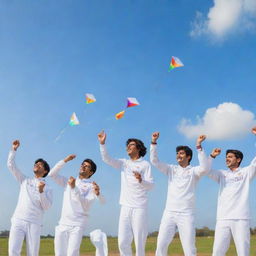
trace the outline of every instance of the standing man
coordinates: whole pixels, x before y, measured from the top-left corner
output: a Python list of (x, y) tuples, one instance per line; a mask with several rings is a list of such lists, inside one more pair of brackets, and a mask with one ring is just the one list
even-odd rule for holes
[[(238, 150), (226, 150), (226, 164), (229, 170), (225, 170), (211, 171), (208, 176), (220, 184), (218, 199), (217, 214), (217, 221), (215, 230), (215, 234), (213, 250), (213, 256), (224, 256), (229, 248), (231, 236), (232, 235), (234, 240), (238, 256), (249, 256), (250, 252), (250, 222), (249, 195), (250, 183), (256, 174), (256, 156), (252, 161), (249, 166), (242, 168), (240, 167), (243, 157), (243, 153)], [(211, 158), (214, 158), (220, 154), (220, 149), (216, 149), (211, 153)], [(252, 133), (256, 136), (256, 127), (252, 128)]]
[(74, 155), (68, 155), (65, 159), (58, 162), (50, 171), (49, 175), (56, 183), (64, 188), (64, 193), (61, 217), (58, 225), (55, 230), (55, 239), (54, 243), (55, 247), (55, 256), (79, 256), (80, 245), (88, 220), (88, 216), (89, 210), (93, 201), (98, 198), (103, 202), (103, 198), (100, 194), (100, 189), (98, 185), (89, 178), (96, 172), (96, 164), (90, 159), (85, 159), (80, 166), (79, 175), (76, 179), (71, 176), (69, 179), (58, 174), (62, 167), (68, 162), (72, 160), (77, 156)]
[(157, 141), (159, 137), (159, 132), (153, 132), (150, 150), (150, 159), (152, 164), (163, 173), (168, 176), (168, 188), (166, 205), (161, 222), (157, 242), (156, 256), (167, 256), (168, 247), (174, 237), (177, 227), (178, 229), (182, 245), (185, 256), (196, 256), (195, 237), (195, 226), (194, 222), (195, 206), (195, 191), (196, 185), (201, 176), (206, 174), (208, 165), (208, 160), (202, 149), (201, 143), (205, 140), (206, 136), (202, 135), (198, 137), (196, 147), (198, 150), (199, 166), (193, 167), (189, 164), (192, 159), (192, 150), (187, 146), (178, 146), (176, 149), (176, 158), (179, 165), (172, 165), (160, 162), (157, 155)]
[(22, 244), (25, 237), (26, 241), (27, 256), (36, 256), (39, 254), (40, 236), (42, 224), (42, 220), (44, 211), (50, 208), (52, 203), (52, 192), (46, 184), (44, 179), (47, 175), (50, 169), (48, 164), (45, 160), (41, 159), (36, 160), (34, 166), (34, 178), (27, 178), (16, 166), (15, 159), (16, 152), (20, 145), (20, 141), (15, 140), (12, 145), (12, 149), (9, 154), (7, 165), (10, 171), (20, 184), (20, 191), (17, 205), (11, 221), (12, 221), (9, 238), (9, 256), (20, 256), (21, 254)]
[(103, 131), (98, 134), (98, 139), (100, 143), (100, 150), (103, 161), (113, 167), (121, 171), (121, 188), (120, 199), (121, 209), (119, 221), (118, 240), (119, 250), (121, 256), (132, 256), (131, 244), (134, 237), (136, 252), (136, 256), (145, 256), (145, 245), (148, 231), (147, 230), (147, 200), (148, 198), (147, 193), (153, 186), (153, 181), (150, 164), (141, 158), (146, 154), (146, 148), (142, 141), (133, 138), (126, 141), (126, 149), (130, 159), (113, 159), (108, 155), (105, 144), (106, 138), (106, 133)]

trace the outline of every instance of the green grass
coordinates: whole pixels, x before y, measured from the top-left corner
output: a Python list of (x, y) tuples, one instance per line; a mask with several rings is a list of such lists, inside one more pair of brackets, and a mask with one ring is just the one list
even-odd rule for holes
[[(213, 237), (198, 237), (196, 239), (198, 255), (210, 256), (212, 251)], [(49, 238), (41, 239), (40, 252), (40, 256), (54, 256), (54, 252), (53, 239)], [(88, 238), (84, 238), (81, 247), (81, 254), (94, 255), (95, 249)], [(175, 238), (169, 248), (169, 254), (183, 255), (183, 254), (179, 238)], [(151, 237), (147, 239), (146, 250), (147, 253), (154, 253), (156, 248), (156, 237)], [(108, 238), (109, 255), (112, 253), (118, 253), (117, 238)], [(0, 238), (0, 256), (7, 256), (8, 240), (7, 238)], [(256, 255), (256, 236), (251, 236), (251, 250), (250, 255)], [(235, 247), (233, 241), (226, 256), (232, 256), (236, 255)], [(22, 256), (25, 256), (25, 244), (22, 251)], [(133, 247), (134, 250), (134, 244)]]

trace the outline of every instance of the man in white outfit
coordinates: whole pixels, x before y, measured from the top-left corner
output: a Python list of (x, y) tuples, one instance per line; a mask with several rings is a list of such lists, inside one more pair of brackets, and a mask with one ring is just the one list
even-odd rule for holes
[(20, 256), (21, 254), (22, 244), (25, 237), (26, 241), (27, 256), (37, 256), (39, 253), (41, 228), (43, 215), (44, 211), (50, 208), (52, 204), (52, 191), (45, 182), (44, 177), (46, 177), (50, 169), (48, 164), (45, 160), (41, 159), (36, 160), (33, 168), (34, 174), (34, 178), (28, 178), (16, 167), (15, 160), (16, 151), (20, 145), (20, 141), (15, 140), (12, 145), (12, 150), (9, 152), (7, 165), (10, 171), (20, 184), (20, 190), (18, 202), (14, 213), (11, 220), (11, 226), (9, 238), (9, 256)]
[(201, 176), (207, 174), (208, 160), (202, 149), (201, 144), (207, 136), (203, 135), (198, 137), (196, 146), (198, 150), (199, 166), (193, 167), (189, 164), (192, 159), (192, 150), (187, 146), (178, 146), (176, 149), (176, 158), (179, 165), (172, 165), (160, 162), (157, 155), (157, 141), (159, 137), (159, 132), (153, 132), (150, 150), (150, 158), (152, 165), (168, 176), (168, 188), (166, 206), (162, 218), (158, 234), (156, 254), (158, 256), (167, 256), (168, 247), (174, 237), (177, 227), (180, 235), (181, 242), (185, 256), (196, 256), (195, 237), (195, 225), (194, 221), (195, 207), (195, 193), (196, 185)]
[(65, 159), (58, 162), (50, 171), (49, 175), (56, 183), (64, 188), (64, 193), (61, 217), (58, 225), (55, 230), (55, 238), (54, 242), (55, 248), (55, 256), (79, 256), (80, 245), (88, 220), (88, 213), (93, 201), (98, 198), (103, 202), (103, 198), (100, 194), (100, 189), (98, 185), (89, 178), (96, 172), (96, 164), (90, 159), (85, 159), (80, 166), (79, 175), (76, 179), (71, 176), (69, 179), (58, 174), (61, 169), (68, 161), (72, 160), (77, 156), (73, 155), (68, 155)]
[(141, 158), (146, 154), (146, 149), (142, 141), (135, 139), (128, 139), (126, 145), (126, 149), (130, 159), (113, 159), (108, 155), (105, 144), (106, 137), (106, 133), (103, 131), (98, 134), (98, 138), (100, 143), (100, 150), (102, 158), (104, 162), (121, 171), (121, 188), (120, 199), (121, 209), (119, 221), (118, 240), (119, 250), (121, 256), (132, 256), (131, 244), (134, 237), (136, 252), (136, 256), (145, 256), (145, 245), (148, 231), (147, 230), (147, 204), (148, 198), (147, 193), (153, 186), (153, 179), (151, 173), (151, 167), (149, 163)]
[[(218, 198), (217, 217), (213, 250), (213, 256), (224, 256), (229, 248), (231, 236), (232, 235), (234, 240), (238, 256), (249, 256), (250, 252), (250, 220), (249, 197), (250, 184), (256, 173), (256, 156), (251, 162), (249, 166), (241, 168), (240, 165), (244, 155), (238, 150), (226, 150), (226, 164), (229, 170), (212, 170), (208, 176), (220, 184), (220, 186)], [(220, 149), (217, 149), (211, 153), (211, 158), (214, 158), (220, 154)], [(256, 136), (256, 127), (254, 127), (251, 132)]]

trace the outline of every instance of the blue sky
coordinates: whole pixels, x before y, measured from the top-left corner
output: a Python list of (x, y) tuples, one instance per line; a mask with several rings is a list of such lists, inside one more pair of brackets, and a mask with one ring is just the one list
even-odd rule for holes
[[(0, 2), (0, 112), (2, 119), (0, 134), (0, 161), (1, 165), (0, 198), (1, 209), (0, 230), (9, 229), (11, 217), (16, 205), (19, 191), (19, 186), (7, 169), (6, 164), (8, 152), (14, 139), (20, 139), (21, 145), (17, 154), (17, 164), (26, 175), (32, 176), (33, 161), (39, 157), (46, 158), (51, 166), (69, 154), (77, 154), (77, 158), (65, 166), (61, 173), (66, 176), (77, 175), (80, 164), (84, 158), (93, 158), (99, 167), (93, 179), (98, 182), (108, 202), (103, 206), (95, 204), (91, 211), (90, 222), (87, 231), (99, 228), (111, 235), (117, 234), (119, 207), (120, 176), (119, 172), (104, 164), (100, 159), (97, 133), (103, 129), (107, 132), (107, 145), (112, 157), (125, 157), (125, 143), (128, 137), (141, 138), (149, 148), (152, 131), (160, 131), (159, 148), (159, 158), (166, 162), (175, 163), (175, 145), (185, 144), (194, 147), (195, 139), (190, 131), (209, 133), (211, 140), (205, 141), (205, 148), (208, 154), (213, 147), (236, 148), (243, 151), (245, 155), (243, 165), (248, 165), (256, 152), (256, 138), (249, 133), (249, 127), (255, 123), (255, 114), (256, 19), (256, 6), (252, 0), (246, 0), (238, 6), (226, 9), (225, 20), (220, 19), (218, 14), (223, 12), (216, 1), (200, 0), (192, 2), (187, 0), (171, 1), (163, 0), (127, 1), (49, 1), (9, 1), (5, 0)], [(214, 227), (215, 223), (218, 185), (206, 177), (198, 183), (196, 221), (197, 227), (205, 226)], [(152, 168), (156, 186), (149, 194), (149, 231), (154, 231), (158, 229), (166, 198), (167, 186), (167, 178)], [(54, 192), (54, 206), (45, 214), (43, 234), (54, 233), (54, 228), (58, 221), (61, 209), (63, 190), (49, 180)], [(114, 115), (125, 108), (127, 97), (136, 97), (142, 105), (129, 109), (122, 120), (115, 120)], [(76, 112), (81, 124), (75, 127), (67, 127), (59, 141), (55, 142), (55, 138), (67, 124), (72, 112)], [(167, 72), (171, 56), (177, 56), (185, 63), (184, 67)], [(251, 187), (252, 226), (256, 226), (256, 203), (253, 197), (256, 191), (254, 181)], [(86, 105), (84, 98), (85, 93), (93, 93), (97, 99), (97, 103)], [(214, 163), (214, 168), (225, 168), (224, 153)], [(179, 129), (182, 119), (191, 120), (190, 126), (185, 126), (187, 135)], [(216, 132), (209, 131), (209, 119), (217, 123)], [(220, 139), (215, 134), (222, 134), (223, 127), (231, 136), (227, 139), (224, 134)], [(212, 108), (214, 113), (205, 120), (206, 112)], [(192, 164), (197, 165), (196, 155)], [(245, 115), (245, 111), (249, 111), (250, 117)], [(228, 119), (232, 113), (233, 119)]]

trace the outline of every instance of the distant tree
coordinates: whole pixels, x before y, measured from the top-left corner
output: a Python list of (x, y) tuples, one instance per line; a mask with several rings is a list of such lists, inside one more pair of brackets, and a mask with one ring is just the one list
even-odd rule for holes
[(0, 231), (0, 237), (9, 237), (9, 231), (7, 230), (3, 230), (5, 231)]

